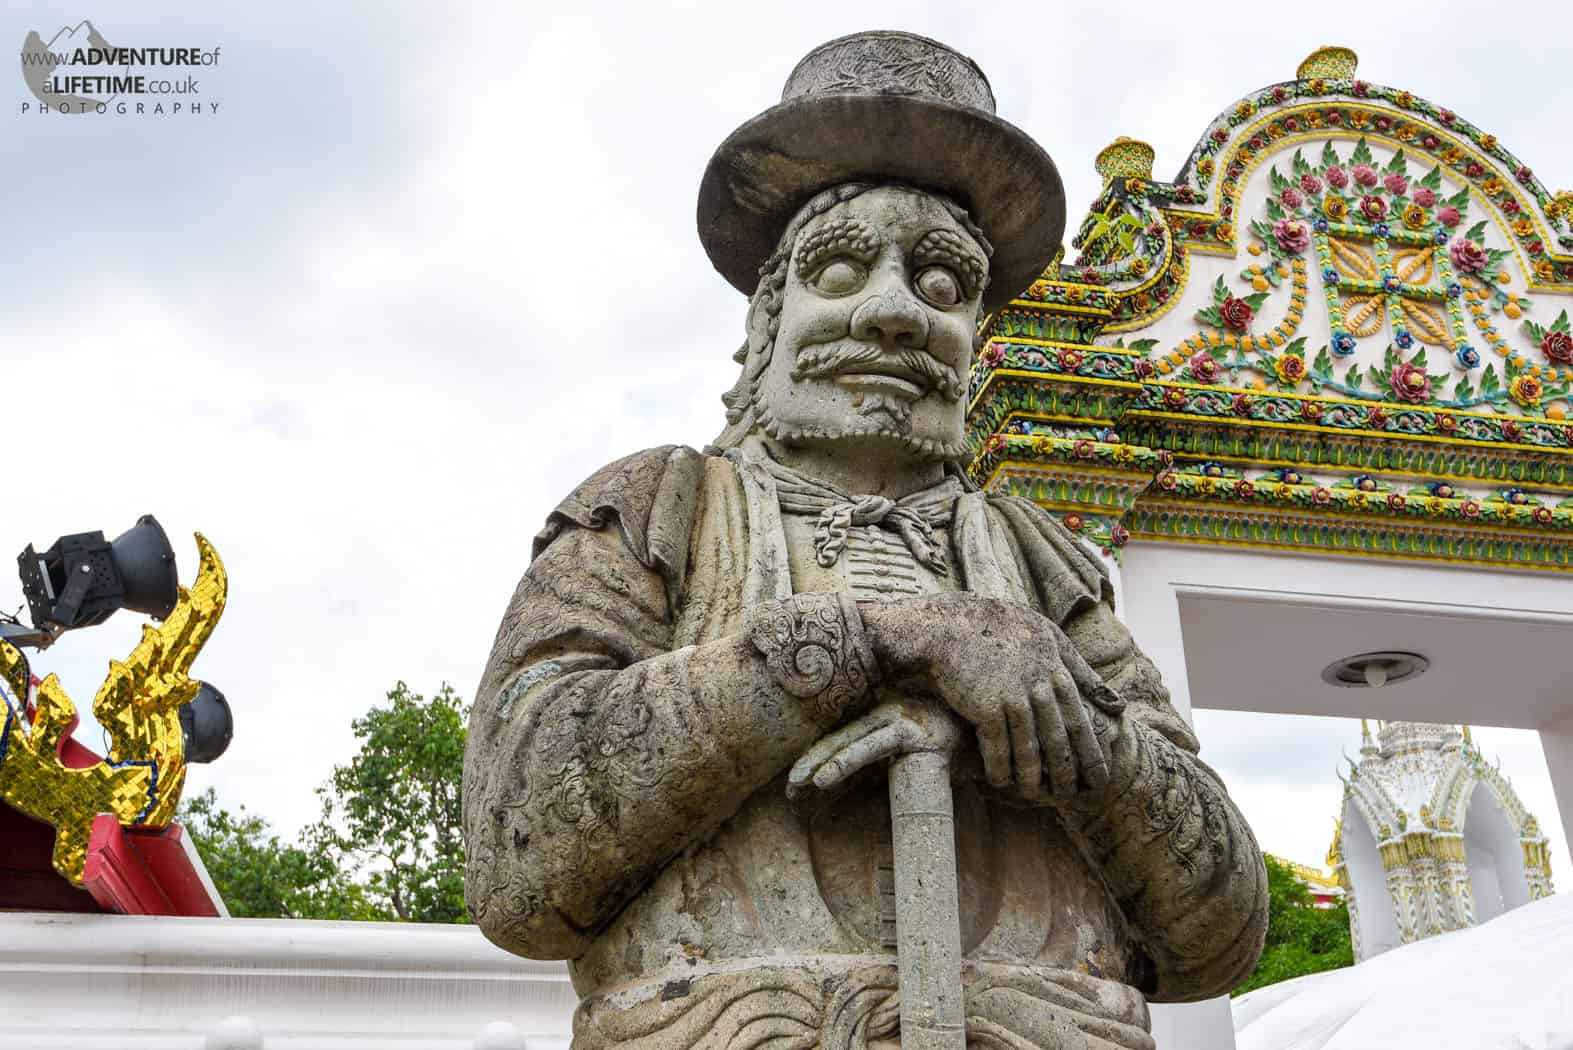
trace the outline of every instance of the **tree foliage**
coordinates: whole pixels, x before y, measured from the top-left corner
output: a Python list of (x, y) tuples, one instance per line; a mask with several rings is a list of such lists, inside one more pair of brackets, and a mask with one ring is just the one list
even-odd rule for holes
[(234, 815), (219, 805), (213, 789), (185, 801), (180, 816), (233, 916), (407, 921), (452, 923), (468, 921), (463, 900), (464, 855), (460, 821), (460, 791), (467, 710), (447, 684), (428, 699), (399, 682), (386, 699), (351, 724), (360, 749), (347, 764), (338, 765), (317, 793), (322, 804), (321, 818), (303, 832), (300, 846), (281, 843), (264, 819), (241, 808)]
[(1269, 891), (1269, 925), (1263, 954), (1254, 972), (1233, 994), (1238, 995), (1291, 978), (1352, 965), (1354, 961), (1347, 906), (1341, 899), (1332, 908), (1317, 908), (1309, 891), (1287, 867), (1269, 855), (1266, 859)]
[(332, 858), (281, 842), (264, 819), (241, 808), (234, 815), (219, 805), (215, 791), (211, 788), (201, 794), (184, 799), (178, 819), (190, 836), (230, 913), (237, 917), (365, 920), (379, 918), (362, 889), (346, 877)]
[(371, 899), (402, 921), (467, 922), (463, 896), (464, 850), (461, 829), (460, 791), (467, 715), (463, 702), (446, 683), (430, 699), (413, 692), (401, 680), (387, 696), (387, 702), (351, 723), (361, 749), (348, 764), (336, 766), (327, 784), (317, 790), (324, 807), (322, 817), (307, 835), (363, 882)]

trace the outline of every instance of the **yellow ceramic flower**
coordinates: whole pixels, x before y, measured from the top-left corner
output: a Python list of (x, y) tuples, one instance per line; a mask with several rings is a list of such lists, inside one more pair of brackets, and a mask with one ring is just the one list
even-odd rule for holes
[(1201, 174), (1205, 176), (1213, 174), (1215, 165), (1211, 157), (1204, 157), (1198, 161), (1197, 167), (1197, 171)]
[(1320, 111), (1312, 111), (1305, 114), (1305, 121), (1308, 127), (1315, 129), (1323, 127), (1323, 119)]
[(1416, 130), (1413, 126), (1405, 124), (1398, 127), (1395, 132), (1396, 137), (1402, 141), (1409, 142), (1413, 140), (1416, 136)]
[(1512, 229), (1515, 234), (1520, 237), (1529, 237), (1533, 232), (1533, 224), (1526, 218), (1521, 218), (1513, 223)]
[(1329, 195), (1324, 200), (1322, 209), (1325, 217), (1331, 221), (1342, 221), (1348, 214), (1347, 204), (1342, 197)]
[(1414, 101), (1413, 95), (1407, 91), (1401, 91), (1394, 96), (1394, 100), (1397, 105), (1404, 108), (1408, 108), (1412, 106)]
[(1496, 135), (1486, 134), (1480, 137), (1479, 144), (1483, 149), (1489, 151), (1495, 148), (1497, 143)]
[(1276, 374), (1282, 383), (1292, 386), (1297, 384), (1304, 377), (1305, 367), (1303, 358), (1294, 354), (1284, 354), (1278, 360), (1275, 365)]
[(1131, 272), (1137, 276), (1142, 276), (1146, 274), (1148, 269), (1148, 261), (1144, 258), (1138, 257), (1132, 260), (1131, 267)]
[(1539, 380), (1527, 374), (1521, 374), (1512, 381), (1510, 388), (1510, 393), (1513, 399), (1522, 406), (1529, 407), (1535, 406), (1541, 401), (1542, 387)]
[[(1548, 260), (1542, 259), (1536, 262), (1534, 267), (1537, 278), (1544, 281), (1550, 281), (1554, 279), (1555, 275), (1554, 265)], [(1508, 304), (1511, 306), (1515, 304)]]
[(1403, 220), (1406, 227), (1412, 230), (1421, 230), (1427, 225), (1427, 216), (1425, 210), (1418, 205), (1410, 204), (1403, 213)]
[(1145, 188), (1143, 181), (1138, 178), (1131, 178), (1126, 180), (1125, 187), (1128, 193), (1133, 194), (1139, 194), (1143, 192)]
[(1464, 155), (1461, 150), (1456, 147), (1448, 147), (1441, 153), (1441, 159), (1446, 163), (1450, 165), (1455, 165), (1459, 163), (1463, 160)]
[(1496, 177), (1491, 177), (1482, 182), (1481, 187), (1482, 191), (1490, 195), (1494, 195), (1499, 193), (1503, 190), (1504, 186), (1501, 180)]
[(1369, 115), (1363, 111), (1356, 111), (1350, 115), (1349, 122), (1351, 126), (1357, 129), (1363, 129), (1369, 126), (1370, 120)]

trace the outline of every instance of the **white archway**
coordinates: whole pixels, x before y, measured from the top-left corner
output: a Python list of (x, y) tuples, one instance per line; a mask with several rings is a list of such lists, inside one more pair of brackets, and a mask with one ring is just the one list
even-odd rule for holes
[(1519, 832), (1504, 810), (1500, 800), (1485, 782), (1477, 780), (1471, 790), (1463, 821), (1464, 850), (1470, 877), (1475, 923), (1481, 923), (1528, 902), (1529, 896)]
[(1359, 913), (1358, 939), (1355, 948), (1357, 959), (1364, 960), (1398, 946), (1401, 941), (1396, 919), (1396, 909), (1387, 885), (1385, 872), (1375, 834), (1361, 808), (1352, 798), (1345, 803), (1341, 828), (1341, 847), (1354, 903)]

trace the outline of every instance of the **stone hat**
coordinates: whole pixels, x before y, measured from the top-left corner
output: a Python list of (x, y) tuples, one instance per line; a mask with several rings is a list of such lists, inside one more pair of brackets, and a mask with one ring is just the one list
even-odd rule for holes
[(703, 176), (698, 203), (698, 233), (715, 268), (746, 296), (756, 289), (759, 272), (795, 211), (816, 192), (842, 182), (861, 179), (901, 182), (945, 193), (966, 207), (995, 247), (984, 309), (995, 310), (1036, 281), (1059, 247), (1065, 224), (1064, 187), (1052, 159), (1029, 135), (995, 115), (995, 101), (987, 79), (973, 60), (936, 41), (907, 33), (882, 31), (851, 34), (816, 47), (791, 71), (778, 104), (738, 128), (718, 147)]

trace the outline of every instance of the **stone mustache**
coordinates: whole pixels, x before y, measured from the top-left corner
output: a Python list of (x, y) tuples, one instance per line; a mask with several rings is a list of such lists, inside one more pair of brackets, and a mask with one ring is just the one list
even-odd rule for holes
[(954, 805), (960, 1038), (978, 1047), (1151, 1049), (1146, 1000), (1193, 1000), (1225, 993), (1254, 967), (1266, 926), (1265, 871), (1254, 839), (1119, 619), (1102, 565), (1039, 506), (978, 491), (964, 477), (964, 390), (978, 318), (1031, 280), (1063, 231), (1063, 196), (1052, 163), (1024, 134), (994, 116), (992, 94), (976, 65), (940, 44), (903, 34), (867, 33), (824, 44), (794, 70), (782, 103), (739, 129), (715, 155), (700, 194), (700, 235), (718, 269), (752, 297), (724, 432), (704, 453), (675, 445), (640, 452), (600, 469), (553, 510), (501, 625), (473, 710), (464, 778), (468, 905), (489, 939), (526, 957), (568, 959), (576, 991), (575, 1048), (861, 1047), (902, 1041), (895, 861), (886, 773), (914, 755), (942, 756)]

